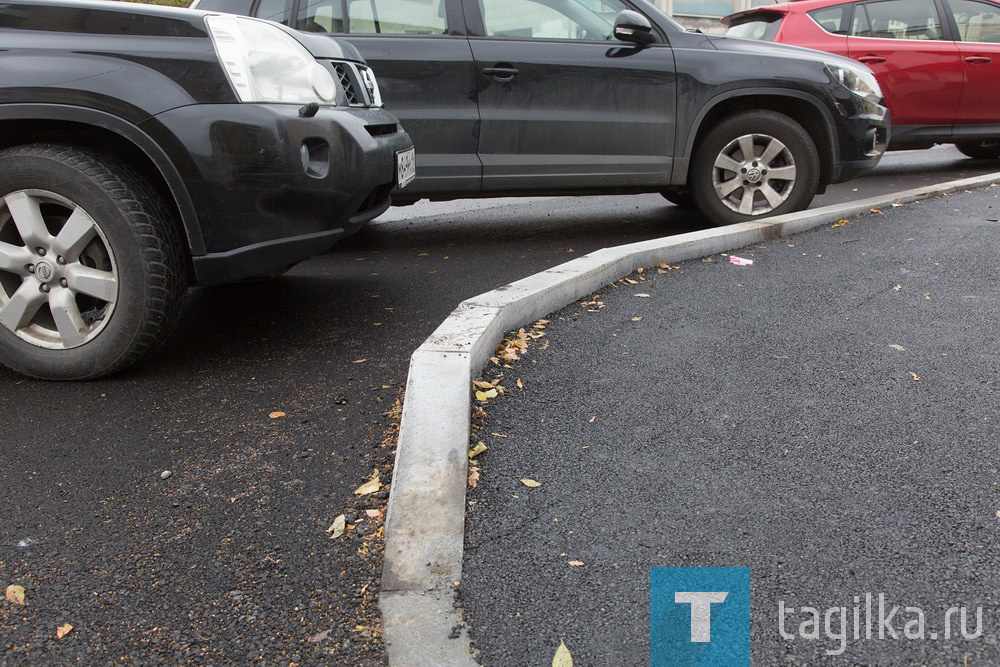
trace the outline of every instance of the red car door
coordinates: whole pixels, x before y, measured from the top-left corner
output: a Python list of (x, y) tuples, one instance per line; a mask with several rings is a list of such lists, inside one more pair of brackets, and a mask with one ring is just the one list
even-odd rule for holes
[(956, 22), (958, 43), (964, 66), (966, 83), (961, 99), (956, 124), (1000, 123), (1000, 5), (976, 0), (949, 0), (950, 8)]
[(848, 41), (849, 56), (867, 65), (874, 71), (881, 85), (894, 125), (943, 125), (953, 123), (958, 113), (965, 77), (962, 55), (956, 43), (945, 39), (940, 15), (933, 0), (886, 0), (856, 4)]

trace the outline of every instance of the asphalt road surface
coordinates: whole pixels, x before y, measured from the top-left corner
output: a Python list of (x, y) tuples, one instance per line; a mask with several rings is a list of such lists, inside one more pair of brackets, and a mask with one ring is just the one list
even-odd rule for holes
[[(470, 490), (461, 591), (466, 617), (484, 665), (548, 666), (562, 640), (578, 665), (1000, 665), (1000, 449), (1000, 356), (995, 345), (1000, 294), (1000, 188), (988, 187), (914, 203), (663, 269), (652, 267), (546, 317), (545, 333), (510, 370), (488, 365), (482, 378), (504, 377), (505, 396), (479, 404), (487, 415), (472, 422), (487, 451), (476, 458), (478, 486)], [(676, 591), (727, 591), (711, 608), (710, 642), (692, 644), (692, 605), (675, 603)], [(746, 652), (722, 658), (718, 653), (734, 636), (740, 604), (749, 630)], [(711, 568), (744, 568), (745, 581), (719, 580)], [(653, 585), (656, 577), (690, 576), (674, 588)], [(734, 266), (726, 255), (752, 260), (754, 265)]]
[[(155, 359), (128, 373), (97, 382), (59, 384), (30, 381), (0, 368), (0, 489), (0, 587), (24, 586), (24, 606), (0, 600), (0, 663), (109, 662), (128, 659), (225, 663), (380, 664), (385, 660), (378, 632), (377, 588), (381, 543), (379, 510), (385, 507), (386, 489), (365, 496), (352, 493), (378, 470), (382, 483), (389, 480), (396, 403), (404, 386), (409, 354), (461, 300), (598, 248), (697, 229), (705, 223), (656, 196), (642, 196), (459, 202), (398, 208), (327, 254), (307, 261), (278, 281), (193, 290), (177, 334)], [(835, 187), (814, 206), (993, 171), (998, 165), (965, 159), (951, 148), (889, 155), (873, 176)], [(334, 540), (326, 530), (341, 513), (354, 528)]]

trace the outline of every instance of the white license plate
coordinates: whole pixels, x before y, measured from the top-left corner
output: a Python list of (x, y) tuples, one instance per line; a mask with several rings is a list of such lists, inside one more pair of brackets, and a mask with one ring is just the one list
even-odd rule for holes
[(397, 171), (397, 183), (399, 188), (403, 188), (414, 179), (416, 171), (415, 158), (415, 148), (410, 149), (396, 153)]

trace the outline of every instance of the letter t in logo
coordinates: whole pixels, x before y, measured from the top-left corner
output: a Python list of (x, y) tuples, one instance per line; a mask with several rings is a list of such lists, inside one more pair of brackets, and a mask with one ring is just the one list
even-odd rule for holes
[(691, 642), (711, 642), (711, 604), (725, 602), (729, 592), (675, 592), (675, 603), (691, 604)]

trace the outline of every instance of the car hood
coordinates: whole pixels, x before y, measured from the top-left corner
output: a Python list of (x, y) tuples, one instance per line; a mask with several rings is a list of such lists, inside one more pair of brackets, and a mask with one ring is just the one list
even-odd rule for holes
[(852, 59), (813, 49), (785, 44), (735, 37), (712, 35), (705, 35), (710, 43), (719, 51), (752, 56), (769, 56), (788, 57), (811, 61), (839, 63), (844, 65), (868, 69), (866, 66)]

